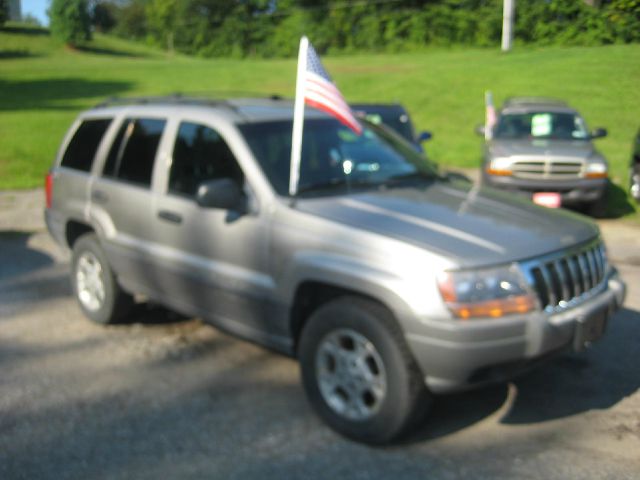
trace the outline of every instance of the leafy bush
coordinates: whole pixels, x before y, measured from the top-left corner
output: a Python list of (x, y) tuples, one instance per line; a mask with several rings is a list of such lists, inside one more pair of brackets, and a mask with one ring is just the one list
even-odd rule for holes
[(53, 0), (50, 9), (51, 31), (52, 35), (70, 45), (75, 46), (91, 39), (91, 31), (90, 29), (91, 21), (86, 0)]

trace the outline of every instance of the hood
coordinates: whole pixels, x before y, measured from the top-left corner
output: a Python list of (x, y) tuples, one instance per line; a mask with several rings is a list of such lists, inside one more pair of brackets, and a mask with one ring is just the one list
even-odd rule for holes
[(403, 188), (318, 199), (300, 199), (296, 207), (301, 211), (352, 227), (395, 238), (447, 257), (462, 267), (492, 265), (524, 260), (565, 248), (591, 239), (600, 234), (597, 226), (588, 219), (564, 210), (550, 210), (514, 196), (493, 190), (443, 182), (437, 182), (424, 187)]
[(592, 142), (587, 140), (568, 140), (536, 139), (516, 140), (508, 139), (493, 139), (488, 146), (492, 156), (493, 157), (530, 156), (548, 156), (571, 157), (582, 159), (586, 159), (594, 153), (594, 148)]

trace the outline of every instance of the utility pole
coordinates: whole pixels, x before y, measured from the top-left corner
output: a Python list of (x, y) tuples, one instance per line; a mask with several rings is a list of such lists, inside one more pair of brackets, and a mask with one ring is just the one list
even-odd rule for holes
[(513, 37), (513, 28), (515, 12), (515, 4), (516, 0), (504, 0), (503, 7), (503, 17), (502, 40), (502, 51), (507, 52), (511, 50), (512, 43)]

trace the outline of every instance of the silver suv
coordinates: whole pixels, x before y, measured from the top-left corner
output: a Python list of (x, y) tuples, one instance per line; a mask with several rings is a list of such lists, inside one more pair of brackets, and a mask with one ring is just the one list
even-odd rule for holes
[(502, 193), (444, 180), (405, 140), (386, 129), (364, 122), (364, 133), (359, 136), (318, 110), (306, 109), (299, 194), (295, 199), (287, 196), (293, 104), (280, 100), (211, 101), (169, 98), (106, 104), (81, 114), (67, 133), (47, 180), (46, 224), (56, 241), (72, 250), (71, 281), (81, 309), (93, 322), (110, 323), (125, 319), (135, 293), (190, 316), (199, 316), (223, 330), (299, 358), (305, 392), (320, 416), (333, 428), (351, 438), (370, 443), (387, 443), (418, 424), (434, 395), (511, 377), (539, 360), (568, 349), (580, 349), (601, 337), (612, 314), (622, 303), (626, 287), (609, 261), (597, 227), (592, 222), (566, 211), (550, 211)]
[[(587, 206), (589, 212), (595, 216), (601, 216), (605, 210), (605, 197), (608, 178), (608, 164), (603, 155), (596, 150), (591, 140), (607, 136), (607, 131), (600, 127), (591, 132), (578, 112), (561, 101), (546, 98), (528, 97), (515, 97), (507, 100), (499, 111), (496, 124), (485, 145), (482, 178), (484, 184), (509, 191), (522, 193), (530, 197), (540, 194), (555, 195), (558, 204), (570, 206)], [(484, 135), (484, 127), (479, 127), (478, 133)]]

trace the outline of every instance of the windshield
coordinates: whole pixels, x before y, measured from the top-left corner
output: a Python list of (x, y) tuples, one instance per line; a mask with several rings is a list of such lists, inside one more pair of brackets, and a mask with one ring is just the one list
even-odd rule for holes
[(570, 113), (546, 112), (531, 112), (527, 113), (518, 113), (502, 114), (494, 131), (494, 139), (535, 139), (588, 140), (589, 136), (586, 126), (582, 118), (577, 115)]
[[(299, 195), (347, 193), (360, 189), (396, 186), (404, 182), (432, 181), (437, 175), (435, 167), (431, 165), (406, 142), (401, 137), (385, 128), (363, 121), (363, 133), (358, 135), (334, 119), (307, 119), (304, 124), (299, 186)], [(267, 177), (278, 194), (287, 196), (289, 185), (292, 121), (278, 121), (247, 124), (238, 126)]]

